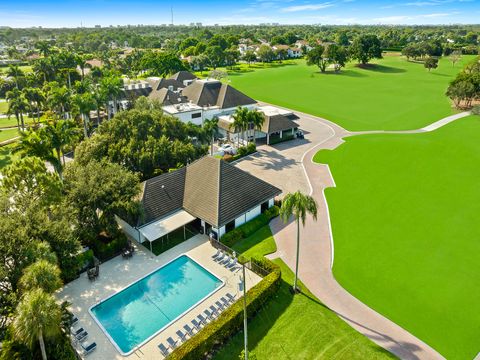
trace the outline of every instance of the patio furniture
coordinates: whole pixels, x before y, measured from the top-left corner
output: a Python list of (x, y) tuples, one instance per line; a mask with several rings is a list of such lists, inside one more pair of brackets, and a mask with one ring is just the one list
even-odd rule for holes
[(230, 269), (231, 269), (236, 266), (238, 262), (237, 258), (234, 258), (232, 263), (231, 263), (227, 266), (226, 267)]
[(195, 319), (194, 318), (191, 322), (192, 324), (196, 329), (198, 332), (201, 328), (201, 323), (200, 323)]
[(79, 333), (81, 334), (75, 335), (76, 340), (80, 341), (84, 341), (87, 337), (88, 336), (88, 332), (86, 331), (82, 331), (84, 332)]
[(87, 270), (87, 275), (89, 280), (95, 280), (95, 268), (91, 268)]
[(225, 257), (226, 254), (222, 251), (220, 251), (220, 255), (215, 259), (215, 261), (221, 262)]
[(71, 326), (73, 326), (79, 322), (77, 321), (79, 321), (77, 316), (71, 313), (68, 314), (70, 314), (70, 318)]
[(221, 297), (220, 299), (222, 302), (225, 308), (227, 308), (230, 304), (230, 303), (225, 297)]
[(214, 318), (212, 313), (207, 309), (206, 310), (205, 308), (204, 313), (207, 317), (209, 320), (213, 320), (213, 318)]
[(81, 344), (81, 346), (85, 354), (88, 354), (95, 350), (97, 345), (95, 342), (94, 342), (87, 345)]
[(234, 296), (229, 293), (227, 293), (226, 296), (230, 302), (231, 300), (232, 304), (235, 300), (235, 296)]
[(209, 307), (213, 314), (213, 315), (218, 316), (219, 312), (217, 308), (214, 306), (212, 305)]
[(171, 338), (170, 336), (168, 339), (167, 337), (167, 342), (172, 349), (176, 348), (177, 344), (177, 341), (173, 340), (172, 336)]
[(213, 260), (214, 259), (218, 257), (220, 255), (221, 251), (222, 250), (218, 249), (217, 250), (216, 254), (212, 255)]
[(122, 251), (122, 257), (125, 259), (131, 258), (133, 256), (133, 252), (128, 248), (124, 248)]
[(225, 267), (229, 267), (227, 266), (229, 265), (231, 261), (233, 261), (230, 256), (231, 255), (227, 255), (226, 259), (221, 262), (221, 264), (225, 266)]
[(200, 322), (202, 324), (206, 324), (207, 322), (207, 320), (202, 316), (204, 315), (200, 314), (197, 316), (197, 318)]
[(75, 329), (71, 328), (71, 333), (74, 337), (75, 336), (85, 331), (83, 328), (83, 327), (78, 328), (80, 329), (74, 330)]
[(180, 340), (182, 342), (186, 340), (186, 334), (184, 334), (181, 330), (177, 330), (176, 333)]
[(215, 301), (215, 305), (217, 306), (220, 311), (222, 311), (227, 307), (219, 301), (217, 301), (219, 300)]
[(162, 355), (166, 357), (167, 356), (169, 355), (168, 349), (165, 347), (163, 343), (160, 343), (158, 346), (159, 350), (161, 351)]
[[(193, 336), (194, 334), (192, 327), (191, 329), (190, 326), (187, 324), (183, 326), (184, 330), (186, 331), (189, 336)], [(195, 324), (194, 326), (196, 327)]]

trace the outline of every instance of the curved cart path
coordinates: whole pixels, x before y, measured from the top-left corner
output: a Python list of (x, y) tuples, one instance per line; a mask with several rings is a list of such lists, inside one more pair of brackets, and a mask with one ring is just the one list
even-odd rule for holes
[[(332, 272), (334, 252), (328, 207), (324, 193), (324, 189), (335, 185), (329, 169), (328, 165), (314, 163), (312, 159), (316, 152), (322, 149), (334, 149), (343, 142), (342, 137), (356, 135), (361, 133), (350, 133), (333, 123), (310, 115), (297, 112), (302, 117), (314, 122), (308, 125), (308, 131), (313, 135), (326, 127), (330, 128), (330, 135), (320, 139), (313, 136), (312, 145), (305, 152), (300, 160), (308, 182), (311, 194), (316, 200), (319, 206), (318, 220), (314, 221), (309, 217), (301, 233), (299, 277), (312, 293), (334, 312), (358, 331), (366, 336), (379, 345), (402, 359), (443, 359), (445, 358), (428, 345), (404, 329), (367, 306), (349, 293), (337, 282)], [(272, 258), (281, 257), (293, 271), (295, 267), (296, 244), (294, 240), (296, 236), (296, 228), (292, 222), (286, 225), (277, 217), (270, 224), (277, 246), (277, 252), (268, 256)], [(455, 120), (468, 115), (468, 113), (462, 113), (441, 120), (420, 130), (404, 131), (404, 133), (432, 131)]]

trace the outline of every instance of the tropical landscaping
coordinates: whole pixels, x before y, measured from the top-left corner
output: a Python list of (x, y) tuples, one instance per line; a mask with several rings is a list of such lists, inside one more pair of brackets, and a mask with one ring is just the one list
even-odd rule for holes
[(479, 228), (476, 216), (479, 210), (480, 196), (477, 180), (480, 175), (477, 164), (480, 160), (477, 137), (480, 130), (480, 117), (470, 116), (429, 133), (407, 134), (377, 134), (348, 137), (345, 144), (332, 151), (320, 151), (313, 161), (329, 164), (337, 187), (325, 190), (330, 211), (335, 249), (334, 275), (341, 285), (360, 300), (406, 329), (436, 349), (448, 359), (473, 359), (478, 351), (478, 328), (480, 309), (477, 299), (480, 295), (480, 284), (476, 271), (480, 259)]

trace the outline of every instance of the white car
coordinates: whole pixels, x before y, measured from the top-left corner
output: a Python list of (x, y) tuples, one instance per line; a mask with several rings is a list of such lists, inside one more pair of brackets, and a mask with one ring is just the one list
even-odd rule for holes
[(235, 155), (236, 153), (236, 149), (229, 144), (223, 144), (219, 149), (219, 151), (221, 155), (228, 154)]

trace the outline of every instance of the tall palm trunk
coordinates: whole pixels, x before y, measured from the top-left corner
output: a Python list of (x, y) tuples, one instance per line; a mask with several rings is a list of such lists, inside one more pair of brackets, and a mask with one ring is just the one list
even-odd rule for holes
[(211, 144), (211, 156), (213, 156), (213, 151), (214, 153), (213, 149), (214, 141), (214, 137), (212, 133)]
[(23, 114), (24, 113), (20, 112), (20, 116), (21, 122), (22, 130), (25, 130), (25, 125), (24, 121)]
[(43, 337), (43, 333), (41, 329), (38, 336), (38, 338), (39, 342), (41, 351), (42, 357), (43, 360), (47, 360), (47, 358), (45, 346)]
[(15, 111), (15, 115), (17, 122), (17, 126), (20, 131), (20, 120), (18, 111)]
[(87, 120), (88, 118), (86, 114), (82, 113), (81, 116), (83, 121), (84, 131), (85, 138), (88, 138), (88, 125)]
[(97, 107), (97, 111), (96, 109), (97, 115), (97, 127), (100, 123), (100, 109), (98, 105)]
[(300, 238), (300, 219), (297, 218), (296, 220), (297, 224), (297, 237), (296, 256), (296, 267), (295, 271), (294, 288), (293, 286), (294, 291), (297, 291), (297, 284), (298, 274), (299, 258)]

